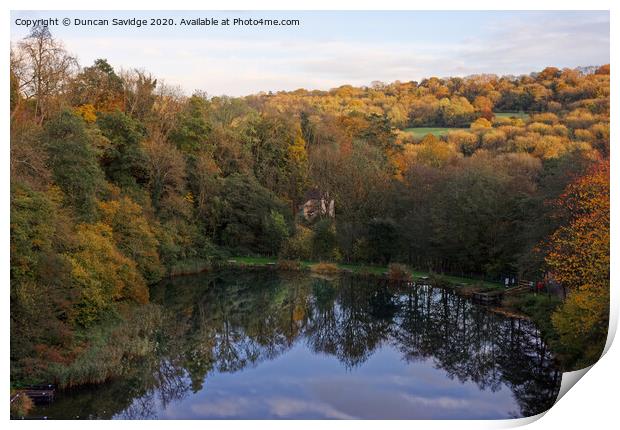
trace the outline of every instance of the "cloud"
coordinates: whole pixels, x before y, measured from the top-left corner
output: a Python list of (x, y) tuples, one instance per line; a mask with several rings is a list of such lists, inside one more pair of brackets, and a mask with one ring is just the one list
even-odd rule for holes
[(319, 414), (322, 418), (335, 419), (354, 419), (355, 417), (339, 411), (331, 406), (326, 404), (303, 400), (288, 398), (272, 398), (265, 401), (270, 407), (271, 413), (280, 418), (289, 418), (297, 415), (312, 414)]
[(263, 91), (293, 90), (298, 88), (327, 89), (345, 84), (366, 85), (373, 81), (418, 80), (431, 76), (462, 76), (477, 73), (518, 74), (539, 70), (548, 65), (570, 67), (609, 63), (609, 14), (579, 14), (543, 13), (523, 15), (506, 12), (493, 14), (480, 28), (469, 28), (466, 16), (456, 29), (447, 29), (442, 36), (421, 34), (421, 30), (414, 27), (403, 33), (402, 40), (386, 37), (378, 26), (370, 41), (365, 33), (338, 34), (327, 37), (319, 32), (294, 36), (262, 33), (258, 38), (251, 34), (215, 33), (199, 37), (194, 33), (175, 33), (166, 38), (159, 34), (143, 34), (138, 37), (111, 37), (100, 34), (70, 34), (63, 38), (68, 49), (78, 55), (82, 64), (90, 64), (96, 58), (105, 57), (117, 68), (144, 68), (169, 84), (180, 85), (188, 94), (199, 88), (211, 94), (243, 95)]
[(206, 418), (230, 418), (244, 416), (254, 408), (256, 403), (255, 399), (250, 399), (241, 397), (229, 398), (231, 397), (212, 401), (208, 400), (204, 402), (191, 404), (191, 412), (196, 416)]

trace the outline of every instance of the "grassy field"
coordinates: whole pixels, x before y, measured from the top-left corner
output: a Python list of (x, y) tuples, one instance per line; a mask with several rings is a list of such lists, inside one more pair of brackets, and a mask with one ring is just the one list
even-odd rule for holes
[(499, 118), (518, 118), (524, 120), (530, 119), (529, 118), (529, 114), (521, 111), (522, 112), (494, 112), (494, 115)]
[(437, 137), (448, 135), (447, 134), (452, 131), (463, 130), (468, 130), (464, 128), (437, 127), (416, 127), (412, 128), (409, 128), (402, 130), (413, 135), (415, 139), (421, 139), (427, 135), (431, 134)]
[[(348, 270), (354, 273), (364, 272), (379, 275), (386, 273), (389, 269), (385, 266), (361, 265), (347, 264), (336, 264), (341, 269)], [(229, 262), (235, 261), (238, 264), (261, 266), (266, 266), (269, 264), (274, 264), (278, 261), (276, 258), (262, 257), (230, 257)], [(465, 285), (480, 284), (481, 281), (473, 279), (454, 276), (441, 275), (442, 278), (454, 284)], [(431, 276), (430, 272), (411, 271), (412, 275), (416, 278)], [(483, 281), (483, 286), (490, 288), (498, 288), (502, 286), (498, 283)], [(317, 263), (310, 261), (301, 261), (300, 263), (304, 268), (308, 268)]]
[[(445, 136), (449, 133), (453, 131), (462, 130), (469, 130), (468, 128), (446, 127), (415, 127), (411, 128), (407, 128), (402, 131), (412, 134), (415, 139), (421, 139), (427, 135), (431, 134), (437, 137)], [(524, 120), (529, 119), (529, 114), (525, 112), (521, 111), (519, 112), (515, 111), (513, 112), (494, 112), (494, 115), (499, 118), (518, 118)]]

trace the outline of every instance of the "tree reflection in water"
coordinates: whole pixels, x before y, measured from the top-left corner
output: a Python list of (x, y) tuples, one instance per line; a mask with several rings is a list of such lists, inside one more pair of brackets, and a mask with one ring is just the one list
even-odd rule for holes
[(548, 409), (555, 402), (562, 375), (554, 365), (551, 354), (536, 327), (529, 321), (505, 317), (491, 312), (447, 290), (425, 286), (399, 289), (351, 277), (329, 280), (298, 274), (278, 274), (272, 271), (226, 272), (177, 278), (163, 282), (151, 290), (152, 301), (160, 305), (164, 314), (161, 326), (155, 333), (145, 333), (157, 346), (147, 358), (133, 365), (121, 378), (99, 387), (85, 388), (62, 396), (47, 409), (36, 408), (34, 414), (59, 418), (117, 418), (134, 419), (157, 418), (158, 411), (190, 394), (206, 389), (212, 374), (237, 372), (275, 358), (289, 351), (295, 343), (303, 342), (312, 352), (334, 356), (350, 372), (363, 365), (373, 353), (383, 346), (394, 347), (412, 367), (416, 361), (430, 360), (450, 378), (463, 382), (472, 381), (482, 390), (496, 391), (503, 385), (510, 388), (520, 410), (512, 412), (514, 416), (530, 416)]

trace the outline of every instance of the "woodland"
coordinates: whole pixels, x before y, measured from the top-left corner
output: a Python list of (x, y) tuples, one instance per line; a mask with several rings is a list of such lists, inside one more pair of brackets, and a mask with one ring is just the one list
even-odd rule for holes
[[(189, 96), (146, 71), (114, 69), (104, 58), (84, 66), (44, 27), (35, 27), (29, 36), (11, 46), (10, 89), (11, 218), (10, 222), (11, 384), (51, 382), (66, 386), (106, 381), (127, 361), (140, 357), (147, 349), (149, 287), (169, 276), (213, 268), (235, 256), (268, 256), (288, 261), (310, 261), (384, 266), (397, 262), (425, 272), (499, 281), (507, 273), (534, 280), (552, 279), (568, 291), (565, 301), (544, 308), (548, 339), (573, 368), (590, 364), (600, 356), (607, 334), (609, 307), (609, 239), (610, 65), (568, 69), (550, 67), (521, 76), (478, 75), (340, 87), (327, 90), (274, 91), (238, 97), (214, 96), (199, 90)], [(334, 200), (335, 213), (308, 219), (299, 209), (313, 189)], [(441, 128), (442, 133), (420, 135), (410, 131), (422, 128)], [(209, 73), (204, 70), (204, 88), (209, 89)]]

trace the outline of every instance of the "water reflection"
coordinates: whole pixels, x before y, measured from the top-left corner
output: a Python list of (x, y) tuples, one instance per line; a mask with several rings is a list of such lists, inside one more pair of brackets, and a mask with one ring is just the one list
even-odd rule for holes
[(57, 418), (391, 418), (503, 418), (534, 415), (551, 407), (559, 389), (561, 374), (554, 366), (550, 352), (531, 322), (496, 315), (448, 291), (428, 286), (397, 289), (349, 277), (331, 280), (302, 275), (280, 275), (270, 272), (221, 273), (179, 278), (161, 283), (151, 291), (152, 300), (163, 308), (161, 324), (156, 333), (144, 333), (156, 340), (153, 354), (129, 367), (124, 376), (103, 386), (77, 390), (62, 396), (48, 408), (37, 408), (32, 414)]

